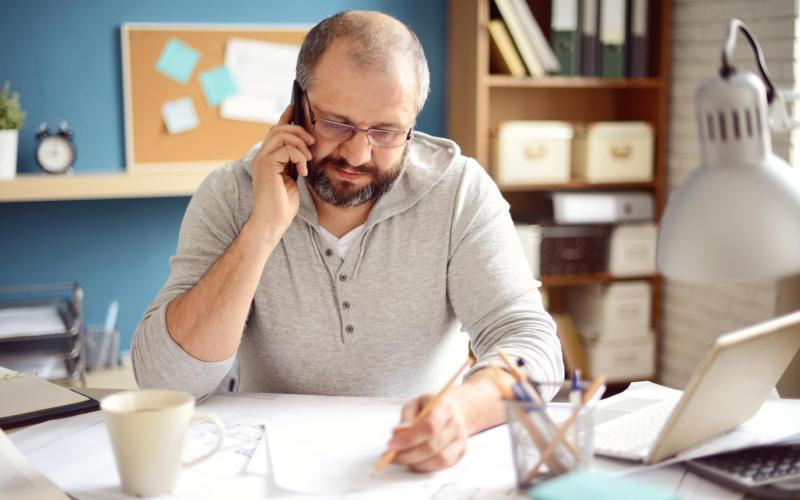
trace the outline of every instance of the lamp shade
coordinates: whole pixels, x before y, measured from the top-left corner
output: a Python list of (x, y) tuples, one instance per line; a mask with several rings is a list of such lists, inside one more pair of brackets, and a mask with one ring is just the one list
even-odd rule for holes
[(776, 278), (800, 272), (800, 174), (772, 152), (770, 133), (767, 121), (767, 103), (764, 85), (753, 73), (741, 72), (727, 78), (715, 78), (701, 85), (696, 94), (696, 106), (700, 137), (702, 163), (672, 195), (662, 217), (657, 252), (657, 263), (660, 273), (669, 278), (684, 281), (703, 283), (724, 281), (741, 282)]

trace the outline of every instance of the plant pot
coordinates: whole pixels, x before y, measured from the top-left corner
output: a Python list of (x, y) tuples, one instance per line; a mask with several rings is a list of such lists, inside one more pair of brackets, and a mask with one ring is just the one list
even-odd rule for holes
[(16, 176), (18, 141), (18, 130), (0, 130), (0, 180), (7, 179), (12, 179)]

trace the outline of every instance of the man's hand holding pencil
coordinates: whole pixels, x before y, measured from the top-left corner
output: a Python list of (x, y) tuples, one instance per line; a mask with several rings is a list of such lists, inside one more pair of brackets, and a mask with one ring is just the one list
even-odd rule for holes
[(466, 442), (469, 435), (463, 411), (456, 398), (446, 393), (460, 377), (469, 364), (468, 359), (456, 372), (440, 391), (434, 395), (423, 395), (404, 405), (401, 415), (401, 422), (394, 428), (386, 451), (374, 469), (373, 474), (377, 474), (390, 462), (407, 465), (413, 470), (420, 472), (428, 472), (442, 469), (452, 466), (462, 458), (466, 450)]
[(402, 410), (401, 423), (394, 428), (387, 449), (396, 452), (393, 462), (409, 466), (413, 471), (426, 472), (447, 468), (458, 462), (465, 455), (468, 432), (463, 412), (457, 400), (448, 394), (444, 394), (424, 417), (415, 419), (421, 412), (436, 396), (428, 394), (417, 398), (405, 404)]

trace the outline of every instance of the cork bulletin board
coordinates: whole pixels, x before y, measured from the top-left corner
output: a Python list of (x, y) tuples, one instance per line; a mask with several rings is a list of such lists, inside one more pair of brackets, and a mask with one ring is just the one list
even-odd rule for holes
[[(215, 166), (240, 157), (252, 146), (262, 140), (270, 127), (268, 123), (221, 118), (219, 106), (210, 106), (198, 76), (207, 70), (218, 67), (225, 62), (226, 44), (232, 39), (240, 39), (300, 45), (309, 28), (262, 25), (227, 25), (205, 24), (196, 25), (136, 24), (122, 24), (120, 31), (121, 36), (125, 129), (126, 166), (129, 171), (146, 171)], [(191, 77), (182, 84), (166, 76), (156, 68), (166, 47), (173, 38), (192, 48), (198, 55)], [(191, 97), (196, 115), (194, 128), (176, 133), (169, 133), (161, 107), (167, 102)]]

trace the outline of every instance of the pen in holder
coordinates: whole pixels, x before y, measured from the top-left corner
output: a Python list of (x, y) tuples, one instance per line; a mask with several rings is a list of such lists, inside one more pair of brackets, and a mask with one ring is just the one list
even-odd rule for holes
[(564, 473), (588, 466), (593, 453), (592, 444), (593, 416), (594, 403), (604, 387), (601, 379), (591, 384), (584, 382), (577, 384), (583, 398), (571, 404), (551, 404), (538, 400), (509, 400), (505, 401), (517, 483), (520, 488), (525, 488)]

